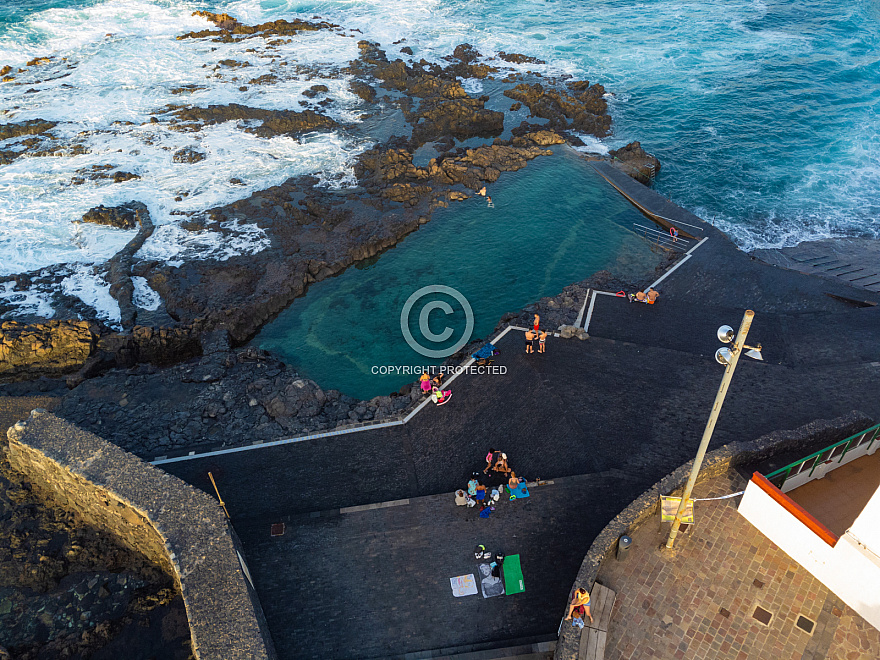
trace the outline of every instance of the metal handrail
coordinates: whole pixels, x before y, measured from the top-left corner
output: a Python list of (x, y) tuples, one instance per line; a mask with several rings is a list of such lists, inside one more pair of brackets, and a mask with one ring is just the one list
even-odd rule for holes
[[(872, 434), (868, 442), (868, 450), (880, 434), (880, 423), (827, 447), (764, 476), (770, 481), (784, 472), (784, 476), (781, 483), (775, 484), (779, 489), (786, 482), (794, 469), (813, 459), (813, 463), (810, 468), (810, 477), (820, 463), (819, 457), (828, 452), (827, 458), (835, 457), (834, 450), (841, 446), (846, 445), (837, 462), (841, 462), (850, 449), (864, 443), (864, 437), (868, 434)], [(797, 474), (801, 474), (802, 470), (798, 470)]]
[(666, 232), (662, 232), (658, 230), (640, 225), (636, 223), (633, 223), (633, 226), (641, 230), (646, 232), (650, 232), (654, 235), (658, 235), (658, 236), (670, 241), (677, 242), (686, 244), (692, 241), (688, 240), (690, 239), (678, 238), (674, 241), (673, 241), (672, 236)]
[(680, 238), (674, 242), (670, 236), (661, 232), (644, 227), (633, 222), (633, 226), (636, 233), (643, 235), (645, 239), (662, 248), (673, 251), (679, 251), (684, 252), (687, 248), (688, 240)]

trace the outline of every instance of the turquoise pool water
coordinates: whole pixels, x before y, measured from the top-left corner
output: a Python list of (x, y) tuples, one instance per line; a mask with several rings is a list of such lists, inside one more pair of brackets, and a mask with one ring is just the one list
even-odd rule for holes
[[(474, 312), (474, 338), (487, 338), (504, 313), (514, 311), (542, 297), (556, 294), (565, 286), (604, 268), (623, 276), (642, 274), (661, 260), (632, 228), (634, 222), (646, 224), (644, 217), (590, 169), (589, 165), (569, 150), (559, 148), (554, 156), (536, 159), (519, 172), (504, 175), (491, 191), (495, 208), (489, 208), (482, 197), (456, 203), (435, 213), (432, 221), (371, 263), (352, 267), (337, 277), (315, 284), (256, 337), (253, 343), (274, 353), (325, 388), (333, 388), (360, 399), (387, 394), (414, 380), (411, 374), (374, 374), (383, 366), (418, 366), (442, 363), (422, 356), (406, 344), (401, 329), (401, 311), (408, 298), (422, 286), (439, 285), (451, 286), (466, 297)], [(414, 337), (427, 347), (444, 349), (462, 336), (467, 322), (461, 305), (453, 298), (441, 294), (424, 298), (414, 306), (409, 325)], [(450, 315), (436, 309), (428, 314), (431, 331), (440, 335), (446, 326), (454, 331), (446, 341), (431, 345), (420, 336), (418, 316), (424, 305), (433, 300), (447, 302), (454, 312)]]

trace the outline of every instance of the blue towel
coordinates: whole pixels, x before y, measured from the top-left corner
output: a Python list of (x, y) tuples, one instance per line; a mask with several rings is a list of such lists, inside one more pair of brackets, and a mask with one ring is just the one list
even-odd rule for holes
[(517, 488), (510, 491), (511, 492), (511, 496), (517, 499), (529, 497), (529, 493), (525, 482), (520, 482)]
[(496, 349), (494, 345), (490, 343), (488, 343), (471, 356), (475, 359), (488, 358), (493, 356), (494, 352)]

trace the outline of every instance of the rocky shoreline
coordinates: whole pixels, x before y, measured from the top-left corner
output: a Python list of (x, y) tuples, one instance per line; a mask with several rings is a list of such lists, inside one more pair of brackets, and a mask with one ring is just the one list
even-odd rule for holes
[[(431, 218), (432, 210), (469, 197), (507, 172), (519, 170), (535, 157), (552, 155), (547, 146), (580, 143), (579, 134), (608, 135), (611, 123), (602, 86), (585, 81), (546, 78), (504, 67), (506, 62), (529, 63), (530, 57), (505, 52), (499, 59), (486, 58), (466, 43), (457, 46), (444, 64), (389, 58), (377, 43), (360, 40), (360, 57), (339, 71), (308, 71), (318, 78), (348, 77), (350, 90), (363, 100), (364, 116), (399, 112), (409, 135), (393, 136), (356, 157), (356, 187), (330, 190), (315, 176), (299, 176), (235, 202), (199, 213), (188, 213), (179, 225), (192, 235), (260, 236), (261, 250), (221, 259), (193, 256), (176, 265), (142, 258), (137, 253), (155, 229), (144, 206), (137, 199), (118, 207), (95, 207), (82, 218), (136, 232), (122, 250), (105, 263), (90, 269), (104, 278), (119, 309), (118, 320), (95, 318), (95, 310), (58, 286), (75, 268), (66, 264), (0, 277), (0, 286), (11, 292), (38, 291), (47, 297), (55, 315), (50, 322), (37, 317), (13, 317), (15, 304), (0, 300), (0, 368), (0, 383), (44, 377), (66, 377), (71, 387), (114, 367), (129, 368), (137, 364), (168, 365), (200, 355), (203, 333), (224, 330), (233, 345), (242, 345), (310, 285), (393, 246)], [(233, 104), (207, 107), (169, 106), (149, 120), (173, 130), (192, 132), (218, 122), (245, 122), (246, 130), (263, 137), (335, 130), (358, 131), (358, 126), (342, 126), (324, 113), (326, 85), (317, 84), (307, 90), (298, 110), (266, 110)], [(272, 39), (294, 39), (302, 31), (345, 30), (325, 21), (278, 21), (249, 27), (229, 15), (201, 12), (217, 29), (185, 34), (178, 38), (236, 41), (269, 36), (265, 57), (275, 58)], [(55, 123), (36, 120), (0, 126), (0, 139), (18, 138), (8, 158), (82, 149), (76, 138), (61, 146), (51, 132)], [(660, 164), (635, 142), (609, 157), (631, 175), (647, 181)], [(474, 97), (462, 88), (460, 78), (493, 81), (514, 101), (509, 112), (485, 108), (489, 96)], [(117, 170), (109, 163), (79, 176), (122, 183), (135, 175)], [(137, 304), (135, 281), (146, 282), (158, 299), (150, 309)], [(215, 75), (246, 70), (246, 62), (221, 60)], [(424, 165), (415, 165), (416, 152), (429, 147), (437, 154)], [(302, 70), (295, 62), (278, 61), (279, 76)], [(530, 108), (530, 119), (510, 127), (514, 115), (523, 106)], [(199, 152), (174, 154), (175, 162), (199, 162)], [(63, 64), (47, 58), (32, 62), (35, 67)], [(455, 144), (477, 138), (487, 141), (474, 147)], [(247, 84), (270, 84), (274, 81), (246, 80)], [(10, 84), (15, 84), (15, 72), (7, 72)]]

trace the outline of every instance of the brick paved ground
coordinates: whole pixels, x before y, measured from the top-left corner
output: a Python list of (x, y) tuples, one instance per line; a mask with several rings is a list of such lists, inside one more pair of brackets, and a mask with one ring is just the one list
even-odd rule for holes
[[(609, 660), (660, 658), (664, 660), (818, 660), (829, 657), (838, 660), (875, 660), (880, 657), (879, 633), (736, 512), (739, 498), (695, 504), (696, 523), (689, 533), (678, 536), (674, 553), (659, 550), (668, 533), (669, 525), (650, 520), (633, 533), (633, 544), (626, 562), (606, 561), (596, 581), (618, 591), (605, 656)], [(713, 497), (742, 490), (747, 482), (736, 472), (696, 485), (694, 497)], [(799, 614), (817, 622), (811, 636), (794, 626)], [(767, 627), (751, 617), (757, 605), (774, 614)]]

